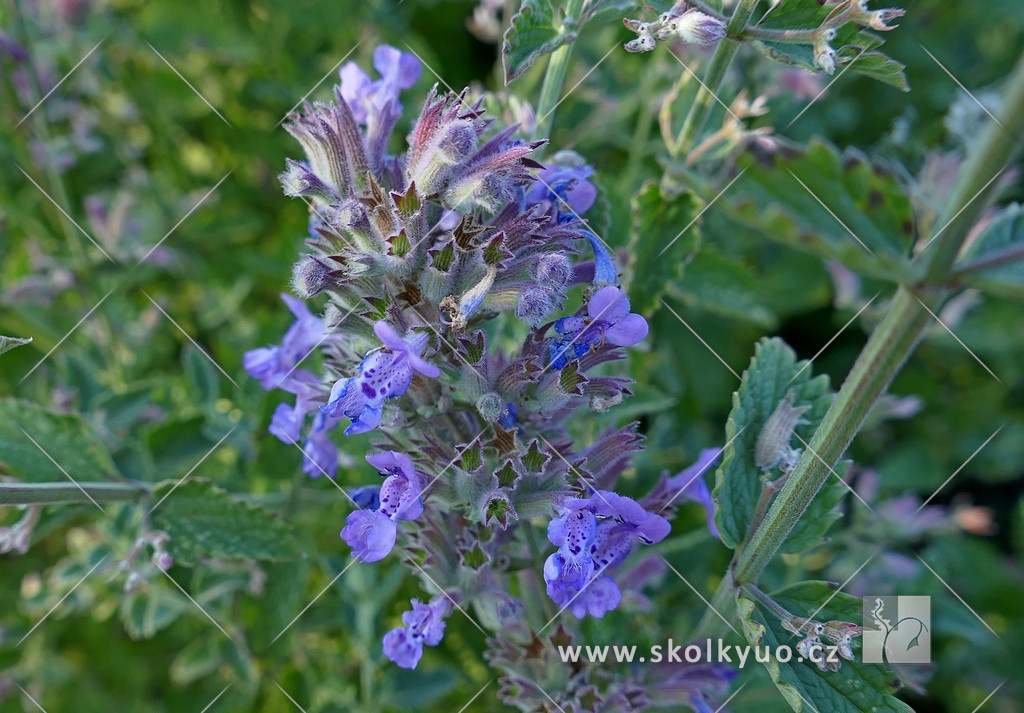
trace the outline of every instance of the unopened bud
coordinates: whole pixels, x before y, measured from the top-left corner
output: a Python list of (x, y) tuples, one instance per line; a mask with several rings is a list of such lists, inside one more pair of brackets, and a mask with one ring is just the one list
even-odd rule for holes
[(292, 285), (297, 295), (305, 299), (309, 299), (322, 291), (328, 284), (332, 272), (328, 266), (315, 257), (307, 255), (293, 266)]
[(719, 19), (696, 10), (690, 10), (666, 23), (657, 35), (658, 39), (667, 39), (672, 36), (677, 37), (685, 43), (704, 46), (714, 44), (724, 38), (726, 34), (726, 23)]

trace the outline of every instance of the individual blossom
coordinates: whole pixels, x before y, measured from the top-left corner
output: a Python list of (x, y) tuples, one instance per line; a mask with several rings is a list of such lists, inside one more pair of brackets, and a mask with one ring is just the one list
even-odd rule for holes
[(383, 651), (388, 658), (402, 668), (415, 669), (422, 655), (424, 645), (435, 646), (442, 640), (446, 624), (445, 619), (449, 610), (449, 605), (446, 599), (440, 598), (428, 604), (424, 604), (416, 599), (411, 600), (412, 610), (403, 613), (402, 620), (405, 626), (391, 630), (383, 637)]
[(600, 348), (605, 342), (617, 346), (630, 346), (644, 339), (649, 331), (646, 321), (640, 314), (630, 313), (629, 300), (618, 287), (609, 285), (598, 290), (591, 298), (587, 306), (587, 316), (564, 317), (555, 322), (554, 329), (560, 335), (549, 346), (551, 368), (562, 369), (573, 359), (581, 357), (592, 349)]
[(374, 332), (383, 343), (382, 347), (370, 352), (361, 362), (357, 376), (338, 380), (333, 387), (327, 404), (321, 407), (322, 412), (328, 416), (336, 418), (344, 415), (353, 421), (345, 430), (346, 435), (358, 434), (374, 429), (380, 424), (384, 400), (403, 395), (411, 383), (414, 371), (432, 378), (440, 377), (440, 370), (420, 357), (428, 338), (425, 333), (419, 332), (402, 339), (387, 322), (379, 321), (374, 324)]
[(588, 180), (593, 173), (593, 167), (588, 165), (566, 166), (553, 164), (545, 168), (537, 174), (535, 181), (526, 193), (527, 205), (548, 203), (554, 208), (557, 220), (562, 223), (576, 220), (591, 208), (597, 198), (597, 191), (594, 185)]
[(338, 424), (338, 419), (329, 417), (322, 413), (317, 413), (313, 421), (312, 429), (303, 444), (303, 457), (302, 471), (314, 478), (322, 474), (333, 479), (336, 474), (341, 457), (337, 447), (328, 435)]
[(401, 90), (412, 88), (422, 72), (422, 66), (414, 55), (404, 53), (393, 47), (381, 45), (374, 51), (373, 64), (382, 77), (374, 82), (355, 62), (347, 62), (339, 72), (341, 83), (341, 95), (352, 110), (353, 115), (358, 123), (365, 124), (371, 116), (389, 102), (393, 102), (395, 111), (400, 114), (402, 107), (398, 99)]
[(713, 537), (720, 540), (720, 535), (715, 524), (715, 507), (711, 492), (704, 479), (704, 474), (708, 471), (717, 463), (722, 452), (722, 448), (711, 448), (702, 450), (695, 462), (678, 474), (668, 479), (667, 484), (669, 490), (672, 494), (672, 498), (669, 502), (681, 500), (695, 502), (703, 506), (706, 512), (707, 526)]
[(607, 572), (620, 566), (629, 555), (636, 541), (648, 544), (659, 542), (667, 536), (671, 528), (667, 520), (647, 510), (634, 500), (610, 491), (596, 490), (589, 499), (568, 498), (560, 508), (561, 515), (549, 524), (549, 541), (559, 546), (559, 551), (550, 556), (545, 564), (544, 575), (548, 594), (559, 606), (570, 607), (577, 619), (589, 615), (598, 618), (617, 607), (622, 597), (620, 587)]
[[(738, 675), (739, 671), (723, 663), (703, 661), (678, 663), (669, 661), (663, 661), (650, 667), (648, 687), (652, 702), (666, 706), (677, 706), (679, 702), (684, 701), (697, 713), (716, 713), (724, 708), (722, 701), (726, 698), (732, 681)], [(703, 651), (706, 647), (706, 641), (693, 642)]]
[(378, 454), (366, 456), (366, 460), (386, 477), (377, 494), (377, 507), (360, 509), (349, 514), (340, 536), (353, 550), (353, 555), (364, 562), (373, 562), (382, 559), (393, 549), (397, 535), (397, 524), (399, 520), (414, 520), (422, 514), (423, 506), (420, 496), (425, 485), (423, 477), (417, 472), (410, 458), (393, 450)]
[(297, 364), (304, 360), (315, 348), (325, 342), (337, 338), (328, 334), (321, 319), (313, 315), (301, 300), (286, 294), (280, 296), (296, 319), (286, 333), (280, 345), (249, 350), (243, 357), (243, 366), (252, 377), (259, 380), (263, 389), (286, 388), (285, 380), (292, 375)]

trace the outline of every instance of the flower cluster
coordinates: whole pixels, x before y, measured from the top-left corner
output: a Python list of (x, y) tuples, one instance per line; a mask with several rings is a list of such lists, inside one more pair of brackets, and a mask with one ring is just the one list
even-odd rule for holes
[[(579, 616), (602, 616), (622, 602), (622, 589), (609, 573), (627, 561), (635, 542), (657, 543), (669, 534), (670, 501), (657, 493), (678, 483), (664, 479), (647, 506), (614, 491), (641, 442), (636, 423), (606, 430), (585, 446), (575, 445), (568, 424), (580, 410), (606, 411), (631, 393), (629, 380), (598, 371), (648, 335), (646, 319), (631, 311), (612, 252), (582, 218), (598, 198), (591, 168), (573, 153), (557, 153), (544, 165), (534, 157), (542, 143), (518, 139), (515, 127), (495, 127), (468, 93), (443, 94), (433, 89), (407, 135), (407, 151), (393, 156), (387, 148), (402, 116), (399, 93), (415, 84), (422, 70), (414, 57), (380, 46), (373, 57), (379, 80), (346, 63), (332, 103), (307, 105), (287, 126), (305, 149), (305, 160), (288, 160), (281, 181), (287, 195), (302, 198), (310, 208), (308, 248), (293, 270), (293, 289), (304, 300), (327, 297), (321, 316), (315, 318), (300, 299), (283, 298), (296, 319), (280, 344), (246, 354), (245, 367), (266, 389), (280, 388), (296, 397), (276, 410), (270, 429), (281, 440), (302, 445), (305, 471), (334, 478), (345, 457), (336, 447), (341, 435), (369, 434), (376, 449), (365, 459), (385, 478), (381, 484), (346, 490), (357, 508), (349, 514), (340, 536), (363, 563), (381, 560), (397, 549), (416, 560), (427, 587), (445, 592), (426, 605), (418, 602), (384, 638), (384, 653), (401, 667), (416, 667), (424, 647), (440, 643), (454, 601), (481, 611), (523, 612), (523, 605), (510, 594), (510, 562), (530, 561), (532, 519), (554, 516), (548, 534), (557, 551), (535, 569), (542, 571), (550, 597)], [(657, 569), (639, 563), (629, 579), (636, 589)], [(505, 646), (519, 628), (498, 625), (495, 635)], [(676, 494), (706, 502), (699, 493), (679, 486)], [(483, 330), (487, 322), (505, 314), (500, 329)], [(581, 306), (567, 315), (570, 299)]]
[(841, 667), (841, 662), (824, 655), (826, 644), (822, 642), (822, 637), (831, 642), (840, 656), (849, 661), (853, 661), (852, 639), (869, 629), (853, 623), (835, 620), (822, 623), (814, 620), (798, 617), (791, 617), (782, 621), (783, 627), (795, 635), (804, 637), (796, 646), (798, 654), (807, 660), (814, 662), (820, 670), (835, 672)]
[(716, 44), (726, 36), (727, 23), (723, 18), (690, 8), (689, 0), (679, 0), (671, 9), (663, 13), (654, 21), (647, 23), (633, 19), (624, 19), (625, 26), (639, 36), (625, 45), (625, 49), (630, 52), (648, 52), (655, 48), (657, 41), (679, 40), (685, 43), (706, 46)]

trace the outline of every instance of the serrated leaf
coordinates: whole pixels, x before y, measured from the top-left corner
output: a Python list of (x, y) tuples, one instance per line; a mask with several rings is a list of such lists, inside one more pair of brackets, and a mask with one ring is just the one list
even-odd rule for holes
[[(716, 503), (716, 524), (726, 545), (735, 548), (745, 540), (766, 479), (776, 480), (783, 474), (777, 469), (765, 473), (757, 466), (755, 456), (757, 440), (765, 424), (792, 389), (794, 407), (810, 406), (801, 418), (808, 423), (796, 427), (795, 434), (808, 441), (828, 409), (832, 399), (827, 375), (812, 376), (811, 367), (797, 361), (794, 351), (779, 338), (761, 339), (755, 348), (755, 354), (748, 369), (744, 372), (740, 387), (733, 395), (733, 405), (726, 427), (727, 446), (717, 473), (713, 496)], [(791, 535), (783, 545), (783, 551), (792, 552), (817, 543), (837, 516), (833, 510), (844, 487), (833, 477), (821, 489), (802, 518), (795, 536)], [(803, 448), (795, 435), (789, 445), (795, 448)]]
[(290, 528), (281, 520), (260, 507), (238, 500), (229, 493), (207, 481), (197, 479), (176, 486), (177, 481), (166, 481), (157, 486), (153, 494), (154, 503), (160, 503), (152, 513), (153, 529), (165, 531), (170, 537), (167, 548), (177, 564), (194, 565), (201, 556), (256, 559), (261, 560), (293, 560), (302, 556), (302, 551)]
[(523, 0), (520, 10), (513, 16), (509, 27), (504, 36), (502, 56), (506, 84), (520, 76), (541, 57), (576, 39), (576, 33), (571, 31), (563, 31), (560, 24), (556, 26), (555, 16), (556, 12), (555, 4), (549, 0)]
[(0, 354), (4, 353), (20, 346), (26, 345), (32, 342), (33, 338), (23, 338), (0, 336)]
[[(809, 661), (792, 660), (782, 664), (773, 657), (765, 665), (773, 681), (794, 711), (811, 710), (835, 713), (866, 713), (871, 712), (914, 713), (909, 706), (891, 695), (899, 688), (899, 682), (891, 669), (883, 665), (870, 665), (855, 661), (843, 661), (839, 671), (822, 671)], [(813, 616), (817, 621), (838, 620), (859, 622), (861, 617), (861, 599), (836, 591), (828, 582), (799, 582), (771, 595), (778, 604), (796, 616)], [(740, 596), (738, 602), (745, 638), (752, 646), (768, 646), (774, 652), (780, 644), (794, 648), (798, 640), (783, 627), (778, 617)]]
[[(863, 51), (850, 58), (854, 64), (849, 70), (861, 75), (890, 85), (905, 92), (911, 91), (905, 73), (905, 65), (878, 51)], [(844, 52), (840, 52), (840, 56), (845, 56)]]
[(745, 154), (739, 162), (747, 171), (727, 195), (734, 205), (734, 220), (766, 237), (824, 258), (836, 260), (859, 273), (901, 283), (913, 277), (907, 254), (916, 234), (914, 217), (908, 196), (893, 174), (870, 163), (867, 157), (852, 149), (841, 154), (830, 144), (815, 140), (803, 150), (782, 146), (773, 153)]
[(34, 403), (10, 398), (0, 399), (0, 462), (6, 463), (14, 475), (27, 482), (57, 481), (67, 482), (69, 476), (77, 481), (106, 481), (120, 477), (108, 451), (90, 424), (77, 414), (60, 414), (45, 409)]
[(777, 325), (777, 318), (764, 300), (753, 272), (737, 260), (722, 255), (709, 245), (698, 253), (688, 267), (686, 279), (671, 283), (667, 287), (666, 292), (691, 306), (712, 314), (734, 320), (750, 322), (766, 330), (773, 330)]
[[(974, 241), (969, 251), (959, 267), (968, 268), (973, 264), (982, 264), (986, 261), (1015, 249), (1024, 250), (1024, 205), (1012, 204), (1003, 210), (986, 225)], [(1024, 299), (1024, 255), (1020, 255), (1015, 260), (969, 273), (963, 278), (965, 283), (994, 295), (1019, 300)]]
[(691, 190), (675, 195), (666, 195), (656, 181), (648, 181), (631, 199), (632, 226), (629, 247), (632, 280), (629, 291), (631, 307), (636, 313), (649, 314), (656, 308), (667, 285), (682, 279), (684, 266), (693, 258), (701, 244), (698, 217), (705, 204)]

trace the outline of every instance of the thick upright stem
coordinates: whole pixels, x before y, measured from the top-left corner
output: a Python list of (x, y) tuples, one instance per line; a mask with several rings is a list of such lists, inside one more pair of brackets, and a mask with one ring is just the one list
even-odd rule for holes
[(148, 484), (137, 482), (87, 482), (75, 483), (46, 482), (42, 483), (0, 483), (0, 505), (24, 505), (73, 504), (96, 502), (121, 502), (138, 500), (147, 495), (152, 490)]
[[(882, 395), (914, 348), (930, 317), (920, 297), (905, 285), (898, 290), (883, 321), (877, 326), (788, 481), (770, 508), (764, 520), (741, 550), (736, 563), (735, 578), (738, 584), (755, 583), (800, 518), (862, 425), (875, 402)], [(937, 245), (933, 252), (925, 251), (917, 259), (928, 262), (928, 283), (942, 285), (947, 279), (955, 259), (977, 219), (985, 209), (992, 194), (993, 176), (1014, 157), (1024, 133), (1024, 60), (1023, 56), (1008, 81), (998, 125), (991, 125), (968, 158), (946, 210), (953, 217), (938, 221)]]
[(740, 0), (727, 26), (727, 36), (718, 45), (693, 104), (692, 104), (672, 150), (674, 158), (683, 155), (693, 148), (707, 119), (727, 70), (741, 43), (734, 38), (741, 37), (754, 10), (758, 0)]
[[(548, 139), (554, 119), (555, 111), (560, 99), (572, 51), (572, 42), (563, 45), (553, 52), (549, 59), (537, 107), (537, 123), (534, 133), (534, 139)], [(562, 32), (569, 32), (574, 23), (578, 23), (585, 0), (567, 0), (563, 22)]]

